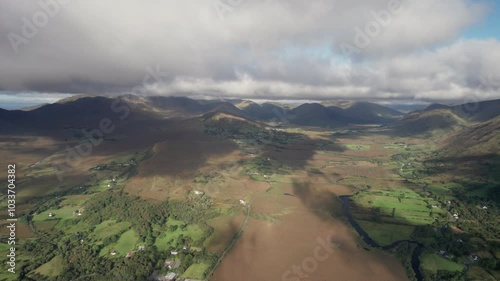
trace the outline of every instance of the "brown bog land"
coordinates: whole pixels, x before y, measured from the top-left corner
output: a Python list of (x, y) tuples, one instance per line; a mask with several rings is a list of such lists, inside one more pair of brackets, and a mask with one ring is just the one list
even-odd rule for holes
[[(334, 217), (321, 215), (322, 210), (312, 208), (317, 204), (314, 194), (303, 198), (296, 196), (283, 196), (279, 199), (264, 196), (257, 198), (252, 206), (256, 206), (254, 212), (259, 212), (259, 208), (273, 203), (281, 207), (287, 206), (290, 211), (280, 217), (279, 223), (250, 219), (242, 236), (211, 278), (212, 281), (276, 281), (280, 280), (301, 281), (307, 280), (316, 281), (326, 281), (407, 280), (407, 276), (400, 262), (394, 257), (382, 252), (374, 251), (367, 251), (356, 245), (356, 233), (342, 221)], [(282, 184), (277, 188), (286, 193), (297, 192), (297, 186), (292, 184)], [(337, 191), (342, 194), (346, 189), (328, 190), (324, 185), (313, 192), (328, 193)], [(332, 199), (332, 214), (341, 204), (336, 199)], [(325, 244), (332, 245), (332, 253), (325, 249)], [(321, 256), (321, 260), (315, 259), (315, 251)], [(298, 266), (301, 272), (297, 271)], [(319, 202), (320, 209), (322, 204)]]

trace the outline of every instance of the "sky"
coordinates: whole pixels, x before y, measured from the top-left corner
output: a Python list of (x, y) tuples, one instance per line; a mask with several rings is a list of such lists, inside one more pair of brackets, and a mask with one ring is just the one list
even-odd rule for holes
[(500, 98), (500, 0), (215, 0), (144, 0), (140, 1), (82, 0), (0, 0), (0, 104), (10, 108), (53, 101), (74, 94), (114, 95), (118, 94), (163, 95), (215, 98), (236, 98), (272, 100), (324, 100), (341, 99), (407, 103), (438, 102), (451, 104)]

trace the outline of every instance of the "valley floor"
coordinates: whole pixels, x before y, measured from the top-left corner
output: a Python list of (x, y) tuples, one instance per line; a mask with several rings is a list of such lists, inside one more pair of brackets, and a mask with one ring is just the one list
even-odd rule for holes
[[(338, 130), (292, 127), (249, 136), (207, 133), (196, 121), (184, 121), (180, 125), (156, 131), (143, 142), (137, 137), (106, 141), (70, 169), (64, 168), (64, 148), (68, 144), (60, 138), (35, 136), (3, 137), (0, 141), (2, 167), (12, 158), (18, 166), (19, 257), (19, 273), (14, 276), (1, 273), (0, 280), (67, 280), (68, 276), (78, 276), (85, 280), (98, 280), (104, 276), (111, 280), (125, 278), (133, 270), (137, 281), (150, 276), (153, 270), (158, 277), (173, 272), (183, 278), (220, 281), (233, 280), (249, 281), (258, 280), (416, 280), (410, 261), (415, 246), (404, 243), (388, 251), (368, 245), (350, 225), (343, 212), (339, 196), (350, 195), (350, 211), (354, 219), (373, 240), (383, 246), (402, 240), (416, 241), (425, 247), (419, 261), (424, 280), (494, 280), (500, 278), (500, 272), (491, 269), (485, 261), (497, 261), (500, 254), (498, 243), (498, 206), (488, 198), (488, 183), (475, 188), (475, 198), (465, 197), (464, 192), (470, 184), (463, 177), (446, 172), (431, 173), (434, 164), (425, 162), (437, 144), (424, 139), (395, 137), (377, 127), (355, 127)], [(0, 251), (4, 257), (6, 228), (2, 225)], [(483, 224), (485, 215), (492, 221)]]

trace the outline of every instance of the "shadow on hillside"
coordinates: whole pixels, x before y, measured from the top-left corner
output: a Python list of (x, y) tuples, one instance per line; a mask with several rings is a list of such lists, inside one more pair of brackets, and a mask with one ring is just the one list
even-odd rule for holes
[(315, 187), (312, 183), (308, 182), (301, 182), (295, 181), (292, 183), (294, 195), (299, 198), (304, 205), (318, 217), (323, 220), (327, 220), (332, 218), (338, 211), (338, 208), (335, 207), (339, 205), (338, 197), (332, 192), (328, 191)]
[(485, 155), (464, 156), (456, 157), (447, 157), (430, 159), (423, 162), (423, 163), (426, 168), (426, 176), (434, 176), (447, 173), (456, 176), (470, 176), (481, 177), (487, 179), (493, 179), (500, 180), (500, 154), (487, 154)]
[(307, 166), (309, 161), (313, 159), (318, 150), (336, 152), (345, 152), (345, 147), (333, 141), (315, 140), (310, 138), (306, 135), (302, 134), (292, 134), (296, 136), (300, 136), (300, 140), (295, 141), (287, 144), (274, 143), (270, 144), (266, 144), (262, 146), (262, 152), (261, 156), (265, 158), (271, 158), (291, 168), (292, 170), (303, 169)]

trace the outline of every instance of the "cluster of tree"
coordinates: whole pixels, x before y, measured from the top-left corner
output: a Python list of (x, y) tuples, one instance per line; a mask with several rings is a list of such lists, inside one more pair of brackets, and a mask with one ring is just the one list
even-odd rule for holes
[[(204, 239), (211, 235), (214, 229), (206, 224), (206, 218), (214, 216), (213, 212), (200, 205), (190, 205), (183, 202), (173, 202), (153, 203), (146, 201), (117, 192), (106, 191), (90, 200), (85, 206), (85, 212), (81, 220), (67, 220), (63, 222), (63, 229), (69, 229), (76, 224), (96, 225), (107, 220), (127, 221), (131, 223), (133, 227), (147, 246), (145, 251), (138, 251), (130, 258), (107, 258), (99, 255), (103, 248), (119, 239), (120, 235), (116, 234), (105, 238), (99, 243), (94, 243), (90, 240), (92, 228), (68, 234), (54, 229), (46, 233), (41, 234), (35, 239), (27, 240), (20, 250), (33, 258), (31, 262), (21, 265), (21, 280), (73, 280), (77, 278), (84, 280), (146, 280), (154, 270), (162, 269), (164, 260), (169, 256), (169, 251), (159, 251), (154, 245), (155, 239), (163, 233), (161, 229), (165, 227), (168, 219), (182, 220), (187, 222), (179, 226), (172, 226), (170, 231), (178, 230), (174, 228), (186, 229), (189, 224), (198, 222), (206, 230), (203, 239), (194, 242), (191, 237), (180, 235), (178, 245), (201, 246)], [(201, 262), (214, 265), (218, 257), (205, 249), (201, 251), (182, 251), (178, 257), (182, 260), (180, 272), (186, 270), (191, 264)], [(60, 256), (63, 262), (62, 267), (62, 273), (56, 277), (48, 277), (35, 273), (34, 270), (43, 264), (48, 262), (56, 256)]]
[(433, 273), (428, 271), (424, 271), (423, 274), (423, 281), (436, 281), (440, 280), (455, 281), (461, 281), (466, 280), (464, 274), (461, 272), (456, 271), (452, 272), (443, 270), (439, 270), (435, 273)]
[(413, 243), (404, 242), (400, 244), (393, 250), (398, 258), (401, 260), (404, 267), (408, 275), (409, 280), (414, 281), (416, 281), (416, 275), (412, 267), (412, 256), (417, 246)]
[(168, 205), (168, 211), (171, 217), (177, 220), (183, 221), (189, 224), (202, 223), (202, 224), (212, 218), (214, 218), (218, 215), (216, 211), (211, 208), (208, 204), (187, 204), (183, 201), (170, 201)]
[(140, 200), (140, 198), (126, 195), (118, 192), (106, 191), (95, 197), (86, 204), (83, 219), (91, 225), (96, 225), (106, 220), (113, 219), (119, 221), (126, 221), (130, 222), (141, 238), (145, 240), (148, 238), (151, 239), (153, 229), (152, 228), (153, 225), (164, 225), (169, 215), (169, 208), (167, 202), (159, 203), (155, 204), (148, 201)]

